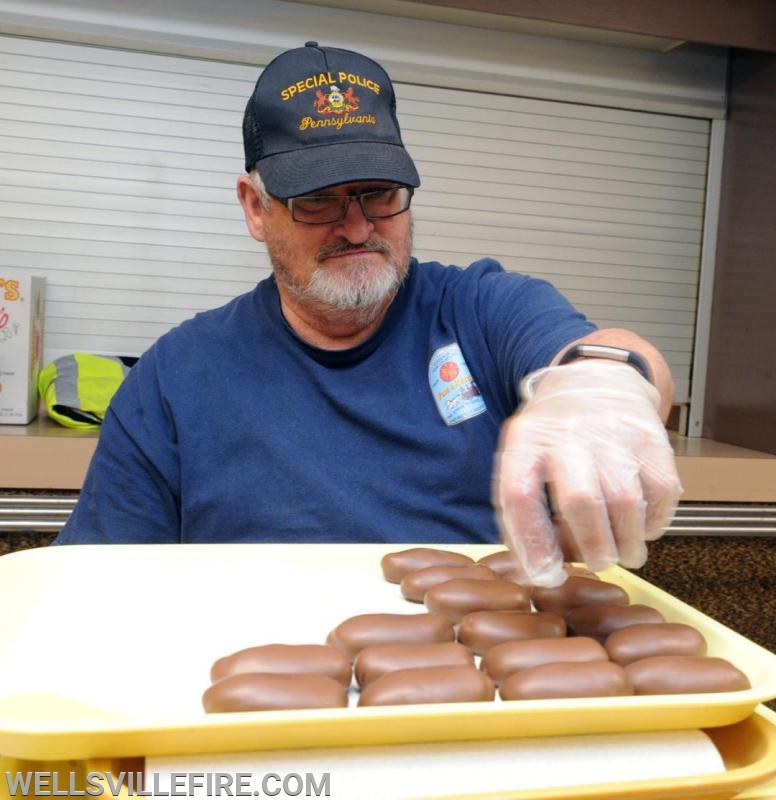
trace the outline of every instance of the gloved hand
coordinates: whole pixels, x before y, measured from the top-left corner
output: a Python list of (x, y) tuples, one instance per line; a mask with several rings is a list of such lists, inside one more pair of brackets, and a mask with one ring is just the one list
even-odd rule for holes
[(493, 498), (503, 540), (514, 553), (527, 582), (548, 587), (564, 582), (563, 559), (583, 560), (595, 572), (617, 562), (628, 568), (639, 568), (647, 559), (646, 541), (660, 537), (673, 516), (682, 490), (667, 432), (657, 412), (659, 391), (628, 365), (589, 359), (539, 370), (526, 378), (534, 393), (503, 426), (493, 477)]

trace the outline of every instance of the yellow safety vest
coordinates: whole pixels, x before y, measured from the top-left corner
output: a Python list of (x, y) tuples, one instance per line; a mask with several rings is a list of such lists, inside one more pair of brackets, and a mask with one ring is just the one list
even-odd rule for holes
[(81, 353), (76, 353), (57, 359), (42, 369), (38, 378), (38, 389), (50, 417), (66, 427), (86, 429), (97, 428), (101, 425), (111, 399), (136, 359)]

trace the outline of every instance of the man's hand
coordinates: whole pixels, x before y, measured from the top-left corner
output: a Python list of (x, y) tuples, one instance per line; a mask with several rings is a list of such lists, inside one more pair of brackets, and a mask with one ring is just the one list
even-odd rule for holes
[(536, 375), (534, 394), (504, 426), (495, 463), (493, 496), (503, 540), (516, 555), (527, 581), (537, 585), (554, 586), (564, 582), (563, 556), (584, 561), (594, 571), (616, 563), (635, 569), (646, 561), (646, 541), (658, 538), (670, 521), (682, 490), (667, 432), (657, 411), (661, 396), (632, 366), (589, 359), (546, 369)]

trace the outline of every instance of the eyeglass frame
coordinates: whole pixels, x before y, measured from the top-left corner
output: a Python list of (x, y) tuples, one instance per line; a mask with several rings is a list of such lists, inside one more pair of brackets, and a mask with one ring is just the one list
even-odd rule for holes
[[(313, 194), (287, 198), (272, 197), (290, 210), (293, 221), (299, 224), (314, 225), (338, 224), (344, 219), (348, 212), (352, 201), (357, 200), (362, 213), (366, 219), (372, 221), (392, 218), (409, 210), (414, 192), (414, 187), (399, 184), (394, 186), (376, 187), (364, 192), (342, 195), (319, 195)], [(294, 215), (293, 203), (296, 200), (314, 197), (339, 200), (343, 201), (341, 215), (336, 219), (323, 222), (314, 222), (297, 219)], [(363, 200), (364, 196), (381, 192), (387, 190), (402, 190), (407, 192), (406, 206), (399, 211), (387, 215), (375, 216), (369, 214), (364, 207)]]

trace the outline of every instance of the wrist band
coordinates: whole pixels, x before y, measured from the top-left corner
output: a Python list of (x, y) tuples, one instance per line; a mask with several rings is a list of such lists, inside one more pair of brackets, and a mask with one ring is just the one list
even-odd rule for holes
[(612, 346), (593, 344), (580, 344), (572, 347), (563, 355), (557, 365), (563, 365), (580, 358), (599, 358), (617, 361), (632, 366), (650, 383), (654, 385), (653, 377), (648, 363), (644, 357), (633, 351), (626, 349)]

